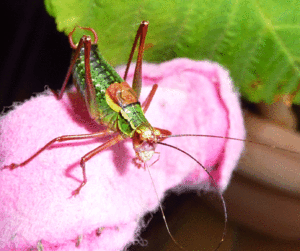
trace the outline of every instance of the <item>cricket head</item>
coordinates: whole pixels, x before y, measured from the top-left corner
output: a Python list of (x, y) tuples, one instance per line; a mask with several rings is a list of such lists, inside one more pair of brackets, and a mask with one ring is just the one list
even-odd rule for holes
[(171, 132), (162, 129), (154, 128), (150, 125), (145, 125), (143, 124), (137, 128), (134, 135), (133, 140), (133, 146), (135, 150), (136, 154), (136, 156), (140, 161), (145, 162), (149, 161), (155, 153), (156, 143), (162, 141), (166, 136), (167, 135), (171, 135)]

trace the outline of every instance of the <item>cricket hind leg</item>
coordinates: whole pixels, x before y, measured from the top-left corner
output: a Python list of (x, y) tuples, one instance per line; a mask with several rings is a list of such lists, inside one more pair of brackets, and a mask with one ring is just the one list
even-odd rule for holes
[(126, 68), (124, 76), (124, 80), (126, 81), (129, 68), (136, 48), (138, 40), (140, 41), (138, 52), (137, 61), (135, 69), (133, 81), (132, 88), (136, 93), (138, 98), (139, 98), (141, 90), (142, 84), (141, 80), (142, 78), (142, 65), (144, 48), (145, 40), (148, 28), (149, 22), (145, 21), (142, 21), (138, 29), (132, 48)]
[[(61, 89), (59, 93), (53, 90), (51, 90), (52, 92), (56, 97), (59, 101), (61, 99), (66, 88), (66, 86), (71, 76), (72, 72), (72, 70), (80, 53), (80, 50), (84, 42), (82, 37), (76, 49), (75, 50), (74, 55), (71, 60), (70, 66), (69, 67), (65, 78)], [(74, 32), (75, 28), (74, 30), (71, 32)], [(71, 34), (70, 32), (69, 36)]]
[(6, 169), (10, 169), (12, 170), (16, 168), (24, 166), (34, 159), (36, 157), (50, 146), (57, 142), (61, 142), (73, 140), (77, 140), (102, 137), (108, 136), (113, 134), (115, 132), (108, 130), (104, 130), (106, 131), (103, 131), (91, 134), (71, 135), (66, 135), (55, 138), (50, 141), (34, 154), (24, 161), (19, 164), (13, 163), (9, 165), (2, 167), (0, 170)]
[[(66, 88), (66, 86), (70, 77), (72, 73), (72, 70), (80, 54), (80, 51), (83, 46), (88, 53), (89, 55), (91, 44), (97, 44), (98, 38), (96, 32), (91, 28), (85, 27), (81, 27), (79, 26), (78, 28), (91, 31), (93, 33), (94, 37), (94, 42), (92, 43), (91, 40), (90, 36), (88, 36), (84, 35), (80, 40), (77, 46), (75, 45), (73, 41), (72, 36), (76, 28), (76, 27), (68, 34), (69, 41), (71, 48), (75, 50), (69, 67), (64, 81), (61, 90), (59, 94), (58, 95), (55, 91), (51, 90), (57, 98), (57, 99), (61, 99)], [(87, 54), (87, 52), (84, 53)], [(86, 49), (89, 48), (88, 50)]]

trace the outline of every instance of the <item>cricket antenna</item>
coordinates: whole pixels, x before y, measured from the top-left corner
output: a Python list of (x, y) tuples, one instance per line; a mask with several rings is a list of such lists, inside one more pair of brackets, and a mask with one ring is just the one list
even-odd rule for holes
[(241, 139), (225, 136), (210, 135), (196, 134), (174, 134), (170, 135), (163, 136), (164, 140), (165, 138), (180, 137), (203, 137), (212, 138), (227, 139), (242, 142), (249, 143), (266, 147), (272, 149), (277, 149), (286, 152), (294, 154), (299, 154), (299, 151), (292, 150), (288, 149), (273, 145), (269, 145), (265, 143), (258, 142), (253, 140), (245, 139)]
[(185, 250), (187, 250), (181, 246), (176, 240), (173, 235), (172, 235), (167, 222), (162, 206), (162, 205), (159, 199), (158, 193), (155, 186), (150, 170), (146, 163), (144, 163), (145, 167), (147, 170), (149, 174), (154, 190), (159, 203), (159, 205), (162, 215), (167, 231), (169, 235), (173, 241), (180, 249)]
[[(165, 143), (161, 142), (157, 142), (157, 144), (158, 144), (170, 147), (179, 151), (185, 154), (195, 161), (197, 164), (201, 166), (203, 170), (207, 173), (213, 184), (213, 185), (217, 192), (221, 200), (224, 214), (224, 227), (222, 237), (218, 245), (215, 250), (215, 251), (219, 249), (222, 243), (224, 242), (227, 230), (227, 226), (228, 218), (227, 209), (226, 205), (225, 200), (215, 180), (206, 168), (195, 158), (192, 155), (185, 151), (175, 146)], [(159, 203), (165, 223), (166, 226), (169, 234), (172, 239), (176, 245), (180, 247), (181, 249), (186, 250), (180, 245), (178, 243), (171, 234), (166, 221), (165, 216), (162, 209), (161, 203)], [(150, 173), (149, 168), (147, 168), (151, 178), (153, 184), (154, 186), (154, 183)]]

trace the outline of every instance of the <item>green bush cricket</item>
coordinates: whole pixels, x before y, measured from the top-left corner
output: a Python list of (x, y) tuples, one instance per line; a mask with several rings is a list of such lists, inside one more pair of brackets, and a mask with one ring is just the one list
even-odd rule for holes
[[(140, 167), (152, 157), (155, 151), (156, 144), (162, 144), (176, 149), (184, 153), (197, 162), (208, 174), (212, 180), (222, 200), (225, 216), (225, 225), (227, 220), (227, 216), (225, 202), (215, 182), (204, 166), (199, 163), (195, 158), (180, 149), (161, 142), (166, 138), (171, 137), (194, 136), (207, 136), (205, 135), (186, 134), (176, 135), (171, 135), (170, 131), (153, 127), (148, 122), (144, 114), (147, 110), (157, 89), (157, 84), (154, 85), (142, 106), (138, 101), (141, 90), (142, 61), (145, 41), (148, 26), (148, 22), (143, 21), (140, 26), (137, 32), (127, 65), (124, 77), (122, 79), (116, 72), (102, 57), (97, 48), (97, 34), (93, 29), (89, 28), (77, 27), (89, 31), (94, 34), (94, 42), (90, 36), (84, 35), (80, 40), (77, 46), (75, 45), (72, 38), (76, 28), (69, 34), (69, 42), (74, 51), (72, 60), (60, 93), (56, 98), (61, 99), (66, 88), (66, 85), (72, 73), (74, 82), (79, 92), (83, 96), (90, 115), (97, 123), (104, 124), (107, 128), (106, 130), (91, 134), (77, 135), (66, 135), (53, 139), (33, 155), (23, 162), (19, 164), (12, 164), (3, 168), (13, 169), (20, 166), (24, 166), (51, 145), (57, 142), (104, 137), (110, 135), (112, 136), (109, 140), (95, 149), (83, 156), (80, 163), (83, 174), (83, 180), (79, 187), (72, 193), (76, 196), (87, 182), (85, 167), (85, 163), (95, 155), (117, 143), (127, 138), (132, 138), (134, 150), (136, 154), (137, 166)], [(133, 83), (131, 88), (126, 81), (128, 71), (136, 46), (139, 41), (138, 54)], [(233, 139), (233, 138), (214, 136), (208, 136), (213, 137)], [(224, 239), (225, 231), (224, 229), (223, 237), (218, 248)], [(169, 234), (176, 243), (169, 231), (167, 224), (166, 224)]]
[[(84, 98), (91, 117), (100, 124), (106, 125), (108, 129), (103, 131), (92, 134), (80, 135), (67, 135), (56, 138), (52, 140), (41, 149), (25, 161), (19, 164), (12, 164), (3, 168), (8, 168), (12, 169), (25, 165), (47, 148), (56, 142), (103, 137), (109, 135), (113, 137), (99, 147), (85, 155), (81, 160), (81, 165), (84, 179), (80, 186), (74, 191), (74, 195), (78, 194), (87, 181), (85, 170), (85, 162), (100, 152), (121, 141), (126, 138), (132, 138), (138, 166), (139, 167), (153, 156), (155, 149), (155, 144), (163, 144), (174, 148), (186, 154), (193, 159), (207, 171), (199, 162), (187, 153), (177, 148), (160, 142), (168, 137), (195, 136), (205, 136), (207, 135), (194, 135), (190, 134), (180, 135), (173, 135), (167, 130), (152, 127), (146, 118), (144, 114), (147, 110), (157, 89), (156, 83), (145, 101), (141, 106), (138, 100), (141, 89), (142, 60), (143, 56), (145, 39), (148, 26), (148, 22), (142, 22), (138, 30), (125, 72), (123, 80), (109, 64), (108, 65), (97, 50), (97, 35), (94, 29), (78, 27), (81, 29), (87, 30), (93, 33), (94, 37), (94, 41), (88, 36), (83, 36), (78, 45), (75, 45), (72, 38), (75, 28), (69, 35), (70, 46), (74, 49), (74, 54), (65, 80), (61, 91), (57, 98), (61, 99), (71, 74), (73, 74), (74, 82), (78, 90)], [(132, 89), (126, 82), (128, 70), (138, 41), (140, 42), (137, 61)], [(220, 193), (222, 199), (226, 217), (226, 210), (224, 200)], [(175, 243), (177, 243), (172, 237), (166, 224), (169, 233)], [(229, 139), (238, 140), (238, 139), (225, 137)], [(223, 138), (218, 136), (207, 136), (214, 137)], [(224, 238), (221, 239), (220, 245)], [(217, 188), (216, 184), (213, 185)]]

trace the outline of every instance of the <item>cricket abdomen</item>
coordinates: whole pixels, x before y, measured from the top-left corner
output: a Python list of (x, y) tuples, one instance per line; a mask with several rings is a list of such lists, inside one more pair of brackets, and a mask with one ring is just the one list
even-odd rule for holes
[[(95, 109), (89, 109), (90, 104), (86, 104), (90, 113), (91, 117), (94, 118), (97, 123), (107, 125), (111, 130), (118, 131), (117, 122), (117, 118), (119, 114), (112, 109), (106, 102), (105, 94), (108, 87), (112, 84), (116, 82), (122, 82), (124, 81), (113, 68), (107, 63), (98, 50), (97, 45), (92, 45), (91, 49), (90, 60), (90, 65), (92, 82), (94, 87), (96, 96), (95, 105), (96, 105)], [(85, 73), (84, 47), (80, 50), (80, 54), (73, 68), (73, 81), (76, 87), (81, 94), (85, 100), (87, 84), (86, 86)]]
[[(108, 64), (99, 52), (97, 46), (93, 44), (91, 47), (90, 62), (91, 73), (93, 84), (96, 90), (97, 95), (100, 98), (104, 98), (105, 92), (108, 87), (113, 83), (118, 82), (122, 82), (124, 81), (115, 70), (113, 67)], [(85, 70), (84, 51), (84, 47), (80, 50), (80, 54), (73, 69), (73, 77), (75, 81), (75, 84), (78, 88), (82, 95), (85, 95), (86, 86), (85, 77)]]
[[(94, 118), (97, 123), (105, 125), (113, 131), (120, 132), (127, 137), (131, 137), (138, 126), (142, 124), (150, 125), (145, 117), (141, 107), (137, 100), (129, 104), (125, 102), (126, 105), (120, 104), (121, 101), (114, 98), (109, 98), (108, 90), (114, 90), (116, 85), (118, 89), (118, 85), (126, 86), (126, 91), (132, 92), (130, 94), (134, 96), (134, 92), (129, 86), (105, 60), (99, 52), (96, 45), (92, 45), (90, 57), (90, 65), (92, 82), (95, 89), (96, 99), (95, 103), (96, 107), (95, 109), (90, 109), (90, 104), (86, 104), (92, 118)], [(85, 79), (85, 72), (84, 49), (83, 47), (73, 69), (73, 81), (78, 90), (85, 99), (86, 93), (87, 86)]]

